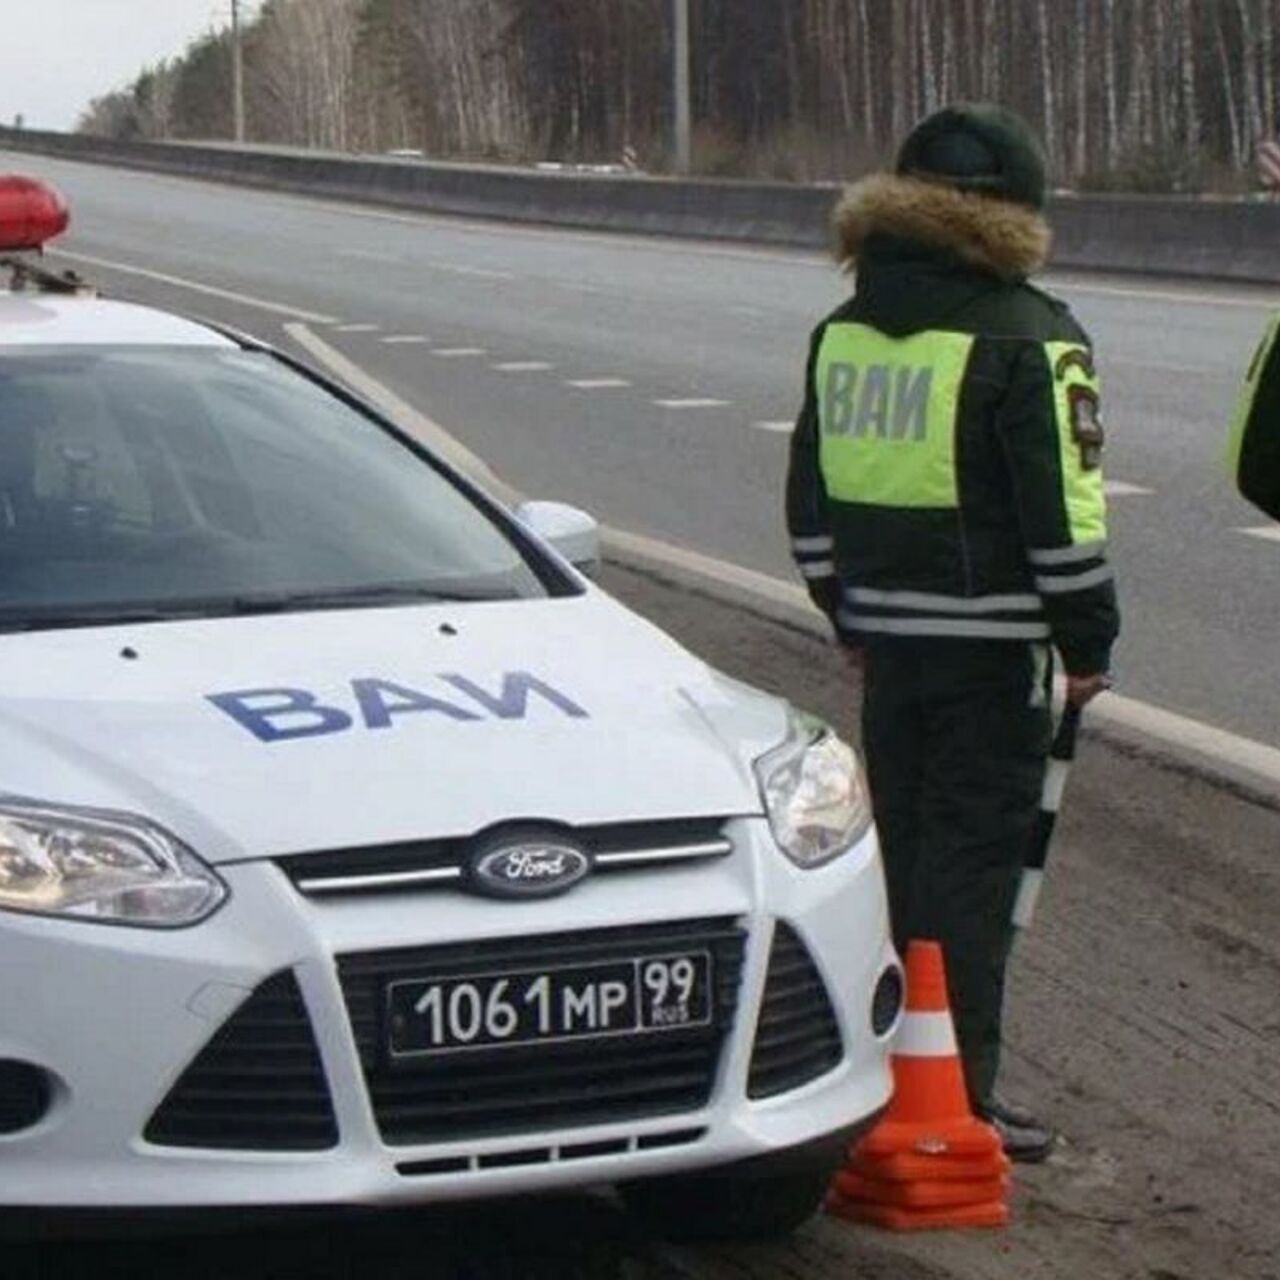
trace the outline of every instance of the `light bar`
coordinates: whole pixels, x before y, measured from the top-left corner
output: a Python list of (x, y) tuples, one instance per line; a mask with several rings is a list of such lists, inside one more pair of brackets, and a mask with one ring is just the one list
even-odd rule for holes
[(0, 175), (0, 253), (41, 249), (45, 243), (63, 233), (68, 228), (70, 216), (66, 201), (56, 189), (46, 183), (18, 175)]

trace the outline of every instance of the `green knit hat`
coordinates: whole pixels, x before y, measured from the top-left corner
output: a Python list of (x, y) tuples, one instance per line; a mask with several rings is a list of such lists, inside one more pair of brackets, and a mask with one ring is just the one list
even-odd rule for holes
[(1040, 144), (1027, 124), (1013, 112), (991, 104), (960, 104), (939, 110), (917, 125), (902, 145), (897, 160), (897, 173), (1028, 206), (1036, 210), (1043, 208), (1046, 195), (1045, 158)]

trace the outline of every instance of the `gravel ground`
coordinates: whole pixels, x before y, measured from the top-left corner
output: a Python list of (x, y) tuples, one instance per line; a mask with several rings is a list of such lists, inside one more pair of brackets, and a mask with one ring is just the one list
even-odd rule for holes
[[(1017, 1173), (1014, 1224), (1005, 1231), (900, 1237), (820, 1218), (786, 1246), (680, 1250), (641, 1239), (609, 1200), (586, 1196), (351, 1223), (329, 1217), (295, 1228), (152, 1240), (7, 1245), (0, 1277), (59, 1280), (116, 1275), (252, 1280), (336, 1277), (600, 1280), (935, 1280), (1079, 1280), (1280, 1279), (1280, 815), (1169, 768), (1087, 740), (1071, 783), (1040, 915), (1016, 954), (1011, 992), (1007, 1092), (1036, 1103), (1062, 1127), (1067, 1139), (1048, 1165)], [(785, 695), (856, 736), (857, 688), (833, 652), (814, 638), (710, 601), (641, 574), (610, 566), (604, 585), (724, 671)]]

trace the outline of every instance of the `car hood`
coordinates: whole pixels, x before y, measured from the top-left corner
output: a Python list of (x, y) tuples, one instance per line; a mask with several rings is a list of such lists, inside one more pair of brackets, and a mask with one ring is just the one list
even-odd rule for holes
[(569, 599), (441, 605), (173, 622), (0, 636), (0, 794), (147, 814), (176, 833), (211, 862), (473, 833), (500, 822), (518, 819), (584, 824), (759, 813), (762, 807), (750, 763), (786, 734), (785, 704), (719, 675), (600, 591)]

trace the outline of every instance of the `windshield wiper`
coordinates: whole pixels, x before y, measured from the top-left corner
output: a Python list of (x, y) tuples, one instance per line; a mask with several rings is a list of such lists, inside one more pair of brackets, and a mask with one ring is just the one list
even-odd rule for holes
[(31, 612), (0, 613), (0, 633), (98, 627), (142, 623), (319, 610), (380, 607), (416, 603), (497, 601), (517, 598), (515, 592), (458, 590), (408, 585), (385, 585), (338, 590), (306, 591), (182, 600), (142, 605), (99, 606)]
[(238, 596), (225, 603), (228, 613), (245, 614), (389, 606), (398, 604), (452, 602), (475, 602), (514, 599), (514, 593), (494, 591), (465, 591), (454, 588), (438, 588), (425, 585), (383, 585), (336, 590), (321, 590)]
[(50, 611), (46, 613), (0, 614), (0, 633), (98, 627), (164, 621), (200, 616), (200, 610), (189, 607), (175, 607), (155, 606), (119, 608), (107, 606), (100, 608)]

